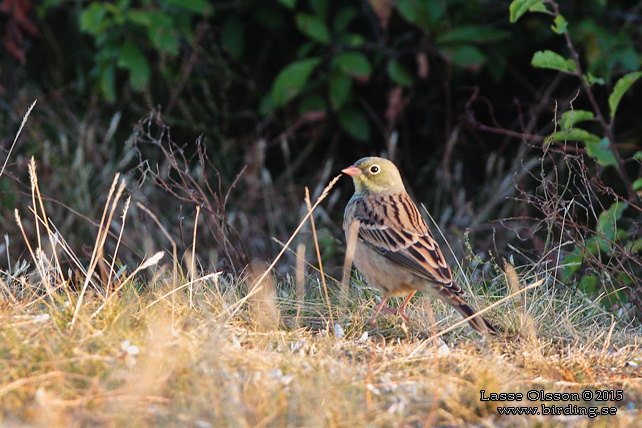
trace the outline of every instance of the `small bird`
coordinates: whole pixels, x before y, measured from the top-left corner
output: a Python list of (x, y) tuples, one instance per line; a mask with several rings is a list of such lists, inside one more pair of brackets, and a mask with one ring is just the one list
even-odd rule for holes
[[(348, 242), (352, 232), (356, 239), (354, 254), (354, 264), (370, 284), (379, 288), (385, 293), (369, 323), (374, 323), (379, 312), (383, 309), (388, 312), (397, 313), (409, 322), (404, 310), (411, 297), (418, 291), (427, 292), (451, 305), (466, 318), (474, 316), (468, 320), (472, 327), (479, 332), (496, 334), (497, 330), (462, 299), (463, 289), (453, 279), (451, 270), (438, 245), (416, 205), (407, 193), (398, 170), (394, 163), (386, 159), (377, 157), (365, 157), (341, 171), (352, 177), (356, 191), (345, 208), (343, 228)], [(386, 299), (395, 295), (407, 296), (397, 311), (385, 305)]]

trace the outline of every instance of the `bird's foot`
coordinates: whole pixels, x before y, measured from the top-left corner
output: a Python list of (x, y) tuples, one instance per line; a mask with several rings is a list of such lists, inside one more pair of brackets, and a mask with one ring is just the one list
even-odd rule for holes
[(398, 313), (398, 309), (396, 308), (392, 308), (386, 305), (384, 305), (381, 309), (381, 311), (386, 312), (384, 313), (396, 314)]
[(400, 315), (409, 325), (410, 321), (409, 318), (401, 308), (391, 308), (387, 306), (382, 307), (382, 311), (393, 314), (397, 314)]

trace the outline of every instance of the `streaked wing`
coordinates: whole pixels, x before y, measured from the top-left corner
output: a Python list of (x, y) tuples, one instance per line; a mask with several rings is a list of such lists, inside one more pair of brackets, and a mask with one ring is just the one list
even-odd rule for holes
[(415, 204), (406, 193), (398, 194), (371, 196), (354, 199), (346, 209), (346, 220), (350, 213), (359, 226), (359, 231), (358, 235), (361, 241), (375, 249), (392, 262), (420, 277), (443, 286), (456, 294), (461, 294), (461, 288), (453, 281), (450, 269), (437, 243), (427, 226)]

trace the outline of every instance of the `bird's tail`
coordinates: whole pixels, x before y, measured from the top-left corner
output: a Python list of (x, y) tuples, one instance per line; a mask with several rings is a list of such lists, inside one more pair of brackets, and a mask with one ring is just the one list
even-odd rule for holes
[(477, 315), (476, 311), (470, 306), (460, 297), (456, 296), (453, 306), (460, 314), (466, 318), (473, 317), (468, 320), (469, 324), (477, 331), (483, 334), (498, 334), (498, 331), (484, 318), (480, 315)]

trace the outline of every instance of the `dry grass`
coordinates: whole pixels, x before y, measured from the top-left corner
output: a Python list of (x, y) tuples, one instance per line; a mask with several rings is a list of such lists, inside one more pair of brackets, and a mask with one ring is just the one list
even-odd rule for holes
[[(632, 426), (639, 423), (642, 397), (640, 328), (624, 325), (581, 296), (554, 292), (547, 287), (550, 277), (538, 278), (526, 268), (506, 268), (506, 278), (498, 278), (494, 293), (476, 298), (479, 307), (497, 304), (487, 316), (507, 333), (486, 340), (463, 325), (444, 334), (446, 344), (436, 346), (430, 335), (434, 329), (442, 332), (460, 321), (459, 316), (439, 302), (415, 297), (408, 310), (414, 324), (407, 326), (396, 316), (382, 316), (378, 328), (366, 325), (376, 296), (354, 277), (346, 291), (337, 280), (310, 275), (292, 271), (292, 281), (274, 278), (268, 265), (254, 264), (246, 276), (238, 278), (197, 272), (192, 258), (186, 275), (176, 257), (151, 257), (129, 272), (117, 272), (116, 255), (103, 254), (106, 227), (101, 225), (87, 272), (79, 262), (74, 276), (62, 271), (56, 255), (67, 250), (47, 216), (39, 194), (34, 168), (32, 180), (33, 205), (27, 210), (40, 230), (29, 263), (1, 273), (0, 295), (0, 426), (188, 426), (199, 427), (238, 426), (346, 427), (359, 426)], [(529, 390), (575, 393), (602, 390), (624, 391), (621, 401), (573, 402), (578, 406), (615, 406), (618, 416), (502, 416), (497, 409), (502, 405), (540, 406), (543, 402), (500, 403), (480, 400), (480, 391), (526, 394)], [(114, 224), (121, 195), (116, 179), (100, 224)], [(433, 312), (439, 323), (432, 327), (428, 313)], [(553, 401), (544, 403), (565, 406), (570, 402)], [(124, 214), (117, 228), (126, 228)], [(543, 285), (526, 289), (538, 279)], [(196, 242), (191, 255), (199, 254)]]
[[(557, 266), (516, 266), (485, 261), (471, 250), (470, 261), (457, 269), (463, 276), (486, 280), (488, 292), (480, 293), (476, 284), (463, 279), (475, 307), (490, 309), (485, 315), (506, 333), (486, 339), (477, 334), (449, 307), (420, 296), (413, 299), (408, 308), (411, 325), (392, 315), (380, 315), (378, 328), (367, 325), (378, 296), (357, 275), (336, 279), (305, 266), (307, 250), (318, 267), (328, 246), (344, 245), (321, 239), (330, 233), (309, 223), (312, 211), (337, 202), (328, 188), (318, 187), (312, 194), (321, 196), (313, 203), (308, 198), (302, 220), (272, 263), (253, 262), (242, 276), (208, 271), (202, 229), (218, 220), (225, 230), (225, 204), (204, 209), (203, 214), (181, 220), (182, 248), (174, 239), (167, 221), (126, 192), (117, 175), (110, 190), (104, 192), (92, 206), (95, 241), (67, 243), (63, 232), (73, 228), (68, 224), (54, 224), (50, 200), (43, 201), (34, 160), (28, 166), (31, 187), (13, 216), (23, 244), (5, 239), (8, 267), (0, 273), (0, 428), (19, 426), (54, 427), (97, 426), (283, 427), (494, 426), (584, 427), (589, 426), (622, 427), (640, 425), (642, 402), (642, 330), (614, 317), (586, 296), (554, 285)], [(548, 393), (592, 393), (594, 400), (570, 403), (578, 406), (615, 407), (618, 416), (539, 415), (535, 416), (499, 415), (498, 405), (542, 406), (543, 401), (500, 402), (482, 401), (480, 391), (525, 394), (532, 390)], [(134, 235), (146, 244), (147, 256), (136, 256), (135, 246), (123, 239)], [(622, 391), (621, 401), (597, 401), (597, 391)], [(86, 171), (66, 186), (83, 188)], [(65, 193), (63, 202), (76, 206), (75, 193)], [(142, 211), (151, 219), (144, 229), (139, 226)], [(157, 251), (158, 241), (170, 243), (167, 252)], [(43, 186), (60, 186), (50, 178), (41, 180)], [(546, 401), (545, 405), (567, 406), (567, 401)], [(17, 259), (15, 247), (24, 245), (25, 252)], [(432, 339), (439, 331), (441, 343)], [(158, 237), (142, 239), (153, 232)]]

